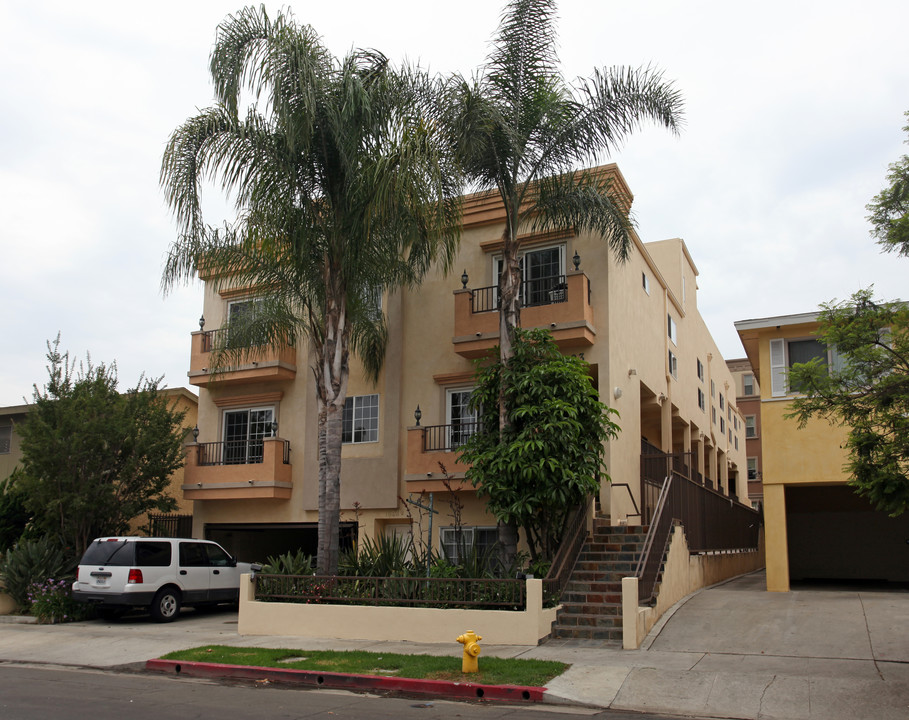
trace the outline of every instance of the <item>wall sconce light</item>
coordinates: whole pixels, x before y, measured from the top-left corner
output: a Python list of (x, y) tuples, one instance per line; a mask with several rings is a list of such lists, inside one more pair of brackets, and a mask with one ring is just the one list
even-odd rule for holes
[(668, 398), (668, 396), (661, 392), (658, 397), (658, 402), (661, 404), (665, 402)]
[(420, 421), (422, 417), (422, 412), (420, 408), (419, 403), (414, 413), (415, 422), (416, 426), (420, 426)]
[(431, 472), (427, 472), (426, 474), (428, 478), (431, 478), (433, 475), (433, 473)]
[(467, 289), (467, 285), (469, 280), (469, 277), (465, 269), (462, 273), (461, 278), (460, 277), (462, 284), (462, 289)]
[(278, 423), (275, 419), (271, 423), (271, 429), (272, 437), (276, 437), (277, 435), (278, 427)]
[(553, 322), (549, 324), (551, 328), (555, 328), (557, 323)]
[(475, 333), (476, 337), (481, 337), (482, 333), (481, 332), (477, 332)]
[(576, 249), (572, 259), (574, 267), (576, 271), (579, 269), (580, 261), (581, 259)]
[(629, 377), (638, 375), (637, 374), (637, 372), (635, 368), (632, 368), (628, 370), (628, 375)]
[(198, 425), (197, 425), (193, 428), (192, 432), (193, 440), (194, 443), (198, 442), (199, 430)]
[(200, 482), (197, 482), (197, 487), (201, 488), (203, 484), (200, 480)]
[(253, 485), (254, 484), (254, 480), (253, 479), (249, 479), (248, 482), (249, 485)]
[(617, 387), (614, 388), (613, 394), (615, 399), (618, 399), (622, 397), (623, 392), (621, 388), (617, 386)]
[(204, 330), (205, 322), (204, 314), (200, 317), (199, 321), (199, 325), (200, 331)]

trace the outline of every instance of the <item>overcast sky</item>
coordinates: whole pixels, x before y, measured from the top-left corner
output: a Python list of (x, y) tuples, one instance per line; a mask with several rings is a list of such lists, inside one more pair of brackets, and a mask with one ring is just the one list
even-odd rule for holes
[[(868, 233), (865, 205), (884, 185), (887, 165), (906, 152), (903, 113), (909, 109), (909, 67), (905, 39), (909, 10), (906, 0), (795, 0), (742, 3), (719, 0), (563, 0), (559, 6), (559, 52), (566, 77), (589, 76), (596, 66), (655, 64), (677, 83), (686, 100), (686, 127), (679, 138), (651, 128), (635, 135), (614, 157), (635, 195), (634, 209), (643, 241), (683, 237), (699, 270), (699, 308), (726, 359), (745, 355), (732, 324), (736, 320), (807, 311), (873, 283), (881, 297), (904, 297), (909, 260), (880, 254)], [(159, 0), (143, 3), (0, 0), (0, 65), (0, 406), (31, 400), (32, 383), (45, 384), (45, 342), (62, 333), (61, 346), (75, 356), (118, 365), (121, 390), (135, 385), (140, 375), (163, 377), (165, 386), (187, 385), (190, 339), (202, 309), (199, 283), (162, 296), (159, 286), (164, 255), (176, 232), (157, 182), (160, 158), (170, 131), (213, 99), (206, 65), (218, 22), (242, 6), (237, 0)], [(375, 47), (396, 61), (408, 59), (436, 72), (472, 72), (485, 58), (504, 0), (434, 3), (412, 0), (320, 2), (290, 3), (297, 20), (312, 25), (337, 56), (354, 47)]]

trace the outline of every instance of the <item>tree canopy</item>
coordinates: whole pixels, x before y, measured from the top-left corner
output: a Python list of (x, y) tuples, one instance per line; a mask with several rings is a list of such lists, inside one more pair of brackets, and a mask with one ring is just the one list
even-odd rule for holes
[(175, 500), (167, 493), (172, 473), (183, 465), (184, 413), (175, 409), (158, 388), (158, 381), (141, 380), (135, 388), (119, 394), (116, 365), (77, 365), (59, 350), (59, 338), (48, 346), (48, 381), (43, 389), (34, 388), (33, 402), (24, 422), (17, 428), (21, 438), (22, 470), (14, 475), (14, 484), (38, 529), (60, 541), (71, 557), (79, 558), (93, 537), (125, 534), (132, 519), (150, 511), (169, 512), (175, 508)]
[[(547, 330), (515, 330), (514, 355), (506, 364), (500, 360), (479, 369), (471, 403), (480, 418), (480, 428), (461, 449), (460, 461), (471, 464), (465, 475), (487, 501), (487, 508), (499, 521), (523, 527), (533, 560), (551, 560), (562, 538), (569, 513), (596, 491), (600, 482), (609, 480), (602, 462), (605, 441), (616, 436), (620, 428), (610, 419), (618, 413), (600, 402), (585, 360), (562, 355)], [(503, 387), (508, 411), (507, 425), (500, 434), (498, 426), (498, 399)]]
[(793, 366), (790, 372), (790, 386), (799, 388), (804, 395), (794, 398), (790, 415), (803, 427), (809, 418), (817, 416), (848, 428), (847, 449), (850, 457), (844, 470), (852, 476), (851, 484), (878, 509), (897, 515), (909, 508), (909, 306), (901, 302), (875, 302), (872, 289), (856, 292), (848, 302), (823, 304), (819, 319), (818, 339), (833, 350), (834, 361), (830, 367), (819, 359)]
[(567, 83), (558, 66), (555, 0), (511, 0), (507, 5), (485, 64), (471, 80), (456, 75), (449, 81), (444, 120), (467, 179), (479, 189), (497, 191), (505, 207), (505, 221), (502, 272), (499, 284), (501, 355), (509, 358), (512, 333), (520, 324), (520, 267), (518, 249), (518, 232), (573, 229), (601, 235), (621, 260), (627, 256), (630, 240), (629, 198), (620, 196), (607, 176), (576, 169), (578, 164), (594, 164), (617, 149), (631, 133), (649, 120), (676, 133), (681, 125), (682, 101), (679, 92), (654, 68), (598, 68), (590, 78)]
[[(358, 356), (369, 375), (376, 379), (383, 361), (387, 332), (379, 301), (383, 292), (417, 283), (436, 261), (447, 268), (457, 247), (459, 178), (450, 165), (451, 158), (430, 119), (437, 87), (426, 76), (409, 68), (394, 68), (380, 52), (359, 50), (337, 59), (323, 46), (312, 27), (297, 24), (289, 10), (270, 18), (263, 7), (243, 9), (220, 24), (209, 64), (218, 103), (188, 120), (173, 132), (162, 161), (161, 184), (182, 229), (164, 271), (165, 288), (180, 280), (191, 280), (203, 266), (209, 283), (247, 289), (261, 300), (256, 311), (231, 327), (231, 344), (215, 354), (215, 364), (229, 364), (258, 346), (309, 345), (318, 402), (319, 492), (319, 573), (336, 574), (338, 565), (342, 420), (347, 394), (350, 354)], [(203, 222), (200, 182), (215, 177), (236, 200), (239, 219), (217, 232)]]
[[(899, 160), (889, 166), (887, 178), (889, 186), (880, 192), (866, 208), (870, 214), (867, 218), (872, 225), (871, 234), (886, 252), (896, 251), (900, 256), (909, 257), (909, 155), (903, 155)], [(902, 129), (909, 134), (909, 124)], [(909, 118), (909, 111), (905, 114)]]

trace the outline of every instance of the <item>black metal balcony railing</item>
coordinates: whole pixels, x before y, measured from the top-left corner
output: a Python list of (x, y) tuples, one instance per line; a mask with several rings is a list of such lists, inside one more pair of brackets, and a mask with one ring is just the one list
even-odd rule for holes
[[(264, 440), (233, 441), (200, 443), (198, 447), (198, 465), (203, 466), (210, 466), (244, 464), (262, 464), (264, 459)], [(283, 464), (290, 464), (290, 442), (282, 439), (283, 451)]]
[[(521, 307), (529, 307), (553, 304), (567, 301), (567, 284), (565, 275), (557, 275), (548, 277), (528, 280), (522, 282), (520, 293)], [(472, 290), (472, 299), (471, 310), (473, 314), (499, 310), (499, 286), (490, 286)]]
[(423, 427), (423, 452), (436, 451), (449, 451), (456, 450), (466, 442), (469, 437), (479, 430), (481, 426), (479, 422), (468, 422), (456, 424), (429, 426)]

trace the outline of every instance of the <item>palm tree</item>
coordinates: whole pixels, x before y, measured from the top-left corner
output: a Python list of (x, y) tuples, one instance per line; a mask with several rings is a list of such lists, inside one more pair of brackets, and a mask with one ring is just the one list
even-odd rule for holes
[(506, 218), (500, 291), (500, 346), (503, 359), (510, 357), (511, 336), (520, 323), (519, 293), (521, 274), (518, 253), (518, 232), (571, 227), (603, 236), (621, 261), (629, 254), (631, 225), (627, 199), (614, 196), (610, 182), (594, 173), (573, 171), (577, 165), (593, 164), (613, 151), (646, 120), (653, 120), (676, 133), (681, 125), (681, 95), (653, 69), (599, 68), (590, 78), (568, 85), (559, 71), (556, 44), (554, 0), (512, 0), (507, 5), (486, 63), (472, 82), (458, 76), (452, 80), (446, 114), (448, 128), (466, 174), (479, 190), (497, 190), (505, 207)]
[[(620, 262), (629, 254), (631, 226), (628, 199), (615, 195), (610, 182), (600, 174), (575, 170), (576, 166), (590, 165), (614, 151), (632, 131), (649, 119), (677, 133), (681, 123), (682, 102), (679, 92), (654, 69), (609, 68), (596, 70), (591, 77), (568, 85), (558, 68), (555, 26), (556, 2), (552, 0), (511, 0), (505, 9), (487, 61), (472, 81), (458, 76), (451, 81), (445, 113), (446, 124), (465, 173), (478, 189), (498, 191), (505, 208), (501, 275), (499, 279), (499, 344), (501, 361), (511, 359), (514, 329), (520, 326), (520, 295), (521, 273), (518, 238), (520, 232), (570, 228), (603, 236)], [(507, 415), (503, 388), (499, 403), (499, 430), (505, 427)], [(508, 548), (516, 542), (516, 530), (501, 536)]]
[[(354, 52), (339, 61), (329, 54), (310, 27), (297, 25), (288, 10), (271, 20), (263, 9), (247, 8), (220, 24), (210, 66), (218, 104), (185, 121), (171, 136), (162, 160), (161, 183), (182, 230), (167, 259), (163, 280), (165, 290), (178, 281), (190, 281), (202, 267), (212, 283), (254, 288), (261, 299), (255, 310), (231, 325), (230, 342), (217, 353), (216, 364), (230, 364), (258, 345), (278, 346), (304, 339), (309, 342), (318, 400), (319, 506), (318, 570), (325, 575), (337, 573), (342, 423), (352, 352), (375, 380), (383, 361), (386, 336), (385, 320), (376, 300), (382, 292), (417, 283), (434, 262), (450, 265), (458, 238), (456, 195), (458, 186), (424, 116), (433, 88), (417, 71), (393, 69), (378, 52)], [(234, 195), (240, 219), (218, 231), (204, 225), (200, 200), (200, 181), (218, 177), (223, 190)], [(241, 103), (252, 100), (241, 117)]]

